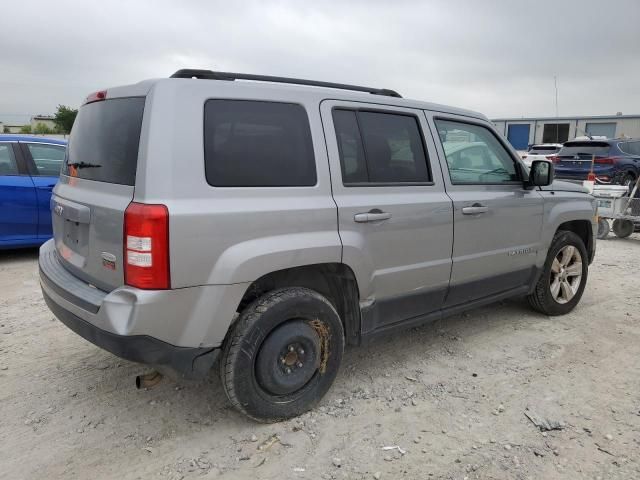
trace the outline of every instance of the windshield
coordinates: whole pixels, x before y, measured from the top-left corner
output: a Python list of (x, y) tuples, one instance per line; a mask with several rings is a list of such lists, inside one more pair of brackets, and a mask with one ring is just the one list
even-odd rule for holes
[(70, 176), (97, 181), (134, 186), (145, 97), (131, 97), (114, 99), (90, 103), (81, 107), (73, 126), (62, 173)]

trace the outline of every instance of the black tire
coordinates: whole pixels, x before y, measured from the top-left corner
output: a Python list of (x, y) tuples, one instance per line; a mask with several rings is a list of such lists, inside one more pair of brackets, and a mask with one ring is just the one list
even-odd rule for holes
[(606, 239), (610, 232), (610, 226), (608, 220), (602, 217), (599, 217), (598, 222), (597, 238), (600, 239)]
[[(588, 256), (586, 248), (581, 238), (573, 232), (560, 230), (556, 233), (549, 249), (542, 273), (533, 292), (528, 297), (529, 303), (533, 309), (541, 313), (551, 316), (563, 315), (570, 312), (577, 304), (580, 300), (585, 288), (588, 274)], [(552, 264), (561, 250), (567, 246), (572, 246), (576, 248), (581, 258), (581, 281), (573, 297), (565, 303), (559, 303), (552, 294), (551, 290), (552, 274), (555, 276), (552, 271)]]
[(236, 409), (255, 420), (266, 423), (275, 422), (300, 415), (315, 406), (328, 390), (336, 377), (343, 354), (344, 336), (341, 320), (333, 305), (319, 293), (306, 288), (296, 287), (275, 290), (264, 295), (245, 308), (233, 326), (224, 344), (220, 365), (222, 385), (230, 401)]
[(617, 219), (613, 223), (612, 228), (615, 235), (620, 238), (625, 238), (631, 235), (634, 231), (634, 224), (631, 220)]
[(626, 172), (621, 172), (614, 178), (612, 183), (621, 185), (629, 187), (629, 191), (630, 193), (635, 183), (635, 177), (632, 173)]
[(631, 192), (636, 180), (633, 174), (628, 173), (627, 175), (623, 177), (621, 184), (622, 185), (629, 187), (629, 191)]

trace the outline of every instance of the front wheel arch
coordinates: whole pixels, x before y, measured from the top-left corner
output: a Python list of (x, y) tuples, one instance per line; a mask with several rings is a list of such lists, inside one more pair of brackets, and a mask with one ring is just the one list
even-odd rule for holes
[[(587, 251), (582, 239), (575, 232), (559, 230), (555, 235), (547, 254), (547, 258), (539, 278), (532, 292), (528, 297), (529, 303), (533, 309), (546, 315), (552, 316), (563, 315), (570, 312), (577, 305), (581, 298), (586, 285), (588, 274), (588, 265), (586, 261)], [(581, 282), (570, 301), (562, 303), (557, 302), (552, 293), (552, 282), (557, 274), (553, 272), (554, 261), (559, 253), (567, 246), (572, 246), (578, 250), (582, 259), (580, 266), (581, 270), (580, 274)]]

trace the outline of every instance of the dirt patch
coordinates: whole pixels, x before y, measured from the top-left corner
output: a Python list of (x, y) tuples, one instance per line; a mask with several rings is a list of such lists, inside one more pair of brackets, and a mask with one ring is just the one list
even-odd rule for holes
[[(231, 410), (216, 375), (198, 383), (164, 381), (152, 390), (135, 390), (134, 380), (145, 368), (115, 357), (83, 340), (54, 319), (42, 300), (37, 279), (36, 251), (0, 253), (0, 478), (132, 478), (258, 478), (263, 479), (372, 478), (513, 479), (640, 478), (640, 234), (628, 239), (600, 241), (583, 300), (574, 313), (554, 319), (533, 313), (522, 300), (503, 302), (383, 339), (363, 348), (348, 348), (335, 385), (317, 409), (293, 420), (274, 425), (259, 425)], [(526, 416), (526, 412), (563, 427), (545, 432)]]

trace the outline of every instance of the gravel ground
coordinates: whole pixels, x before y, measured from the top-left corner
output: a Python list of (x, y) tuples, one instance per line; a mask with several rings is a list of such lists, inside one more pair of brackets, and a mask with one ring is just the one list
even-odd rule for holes
[[(54, 319), (42, 300), (37, 279), (37, 252), (0, 252), (0, 478), (129, 479), (258, 478), (263, 479), (372, 478), (513, 479), (640, 478), (640, 236), (600, 241), (584, 297), (576, 310), (565, 317), (551, 318), (532, 313), (522, 300), (503, 302), (383, 339), (365, 347), (348, 349), (336, 383), (317, 409), (291, 421), (273, 425), (256, 424), (230, 409), (216, 375), (202, 382), (177, 382), (167, 379), (151, 390), (135, 390), (134, 377), (145, 368), (117, 358), (83, 340)], [(548, 421), (558, 429), (542, 433), (526, 415)]]

